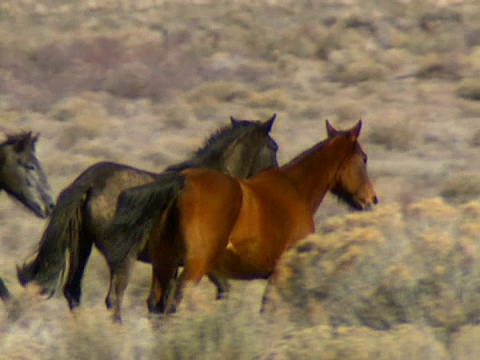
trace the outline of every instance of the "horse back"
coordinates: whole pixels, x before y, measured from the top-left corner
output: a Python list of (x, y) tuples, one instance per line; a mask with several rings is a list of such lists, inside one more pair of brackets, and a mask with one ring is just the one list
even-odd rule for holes
[(151, 182), (155, 179), (156, 174), (131, 167), (126, 165), (107, 162), (103, 162), (95, 165), (88, 174), (88, 182), (90, 186), (85, 207), (85, 224), (92, 236), (99, 240), (103, 237), (103, 233), (111, 222), (115, 212), (118, 197), (121, 192), (129, 188), (142, 185)]
[(238, 278), (263, 277), (270, 274), (280, 256), (295, 243), (314, 231), (314, 222), (308, 206), (302, 199), (289, 181), (280, 174), (275, 168), (261, 173), (256, 177), (240, 182), (242, 193), (242, 205), (235, 224), (229, 239), (226, 253), (221, 265), (222, 270), (230, 277)]

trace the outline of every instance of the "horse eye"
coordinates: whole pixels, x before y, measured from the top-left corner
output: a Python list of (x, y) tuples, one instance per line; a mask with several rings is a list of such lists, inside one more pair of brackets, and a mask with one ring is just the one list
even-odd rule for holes
[(18, 162), (19, 166), (20, 165), (26, 169), (26, 170), (33, 171), (35, 170), (35, 165), (30, 163), (26, 163), (20, 160)]

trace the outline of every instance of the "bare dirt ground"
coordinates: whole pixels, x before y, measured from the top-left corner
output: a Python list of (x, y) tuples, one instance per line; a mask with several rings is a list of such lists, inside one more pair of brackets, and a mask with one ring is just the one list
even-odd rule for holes
[(214, 290), (207, 281), (189, 292), (179, 312), (168, 319), (148, 316), (145, 302), (149, 281), (149, 266), (138, 264), (127, 294), (123, 326), (113, 325), (103, 303), (109, 281), (105, 262), (94, 252), (85, 277), (83, 305), (72, 315), (60, 294), (47, 301), (16, 283), (15, 267), (33, 252), (45, 225), (4, 194), (0, 200), (0, 270), (16, 301), (11, 308), (0, 306), (0, 359), (109, 359), (191, 358), (268, 359), (313, 358), (340, 359), (473, 359), (479, 351), (480, 275), (480, 17), (478, 1), (254, 1), (89, 1), (25, 0), (0, 3), (0, 131), (5, 134), (25, 129), (41, 133), (37, 152), (56, 195), (88, 166), (105, 159), (156, 171), (185, 158), (232, 115), (241, 118), (263, 119), (275, 112), (278, 116), (272, 134), (280, 146), (279, 159), (281, 164), (325, 137), (325, 118), (340, 128), (351, 127), (360, 117), (364, 123), (361, 140), (369, 156), (369, 172), (381, 202), (373, 213), (353, 215), (329, 196), (317, 213), (318, 234), (306, 240), (308, 251), (294, 249), (283, 259), (278, 285), (272, 289), (272, 307), (264, 317), (258, 314), (265, 281), (235, 282), (230, 299), (214, 303)]

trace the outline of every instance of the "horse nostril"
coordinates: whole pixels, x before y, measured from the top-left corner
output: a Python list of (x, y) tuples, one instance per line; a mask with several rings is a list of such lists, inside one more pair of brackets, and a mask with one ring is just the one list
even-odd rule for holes
[(55, 209), (55, 204), (53, 203), (49, 203), (48, 205), (48, 209), (50, 213)]
[(376, 204), (374, 205), (378, 204), (379, 200), (378, 200), (377, 196), (374, 196), (373, 200), (373, 204)]

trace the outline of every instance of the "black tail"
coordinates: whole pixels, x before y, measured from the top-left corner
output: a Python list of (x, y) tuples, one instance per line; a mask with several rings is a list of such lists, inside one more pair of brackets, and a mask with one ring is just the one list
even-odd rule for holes
[(0, 298), (3, 302), (7, 302), (11, 297), (11, 295), (2, 278), (0, 278)]
[[(83, 184), (78, 185), (74, 182), (71, 186), (67, 188), (59, 195), (56, 206), (49, 220), (47, 227), (44, 232), (40, 241), (37, 252), (33, 260), (26, 263), (21, 266), (17, 266), (17, 275), (20, 283), (24, 286), (30, 282), (34, 282), (42, 288), (42, 293), (52, 296), (55, 292), (62, 281), (66, 266), (66, 261), (67, 249), (73, 254), (78, 247), (79, 239), (79, 234), (81, 230), (82, 210), (88, 187)], [(70, 257), (75, 260), (75, 255)]]
[(170, 208), (175, 202), (179, 193), (183, 187), (184, 183), (184, 179), (182, 175), (176, 172), (167, 172), (159, 175), (154, 182), (144, 185), (128, 189), (122, 192), (118, 198), (117, 207), (110, 231), (111, 241), (115, 250), (109, 253), (107, 261), (114, 270), (128, 254), (130, 250), (134, 245), (142, 242), (146, 242), (150, 231), (154, 223), (164, 211)]

